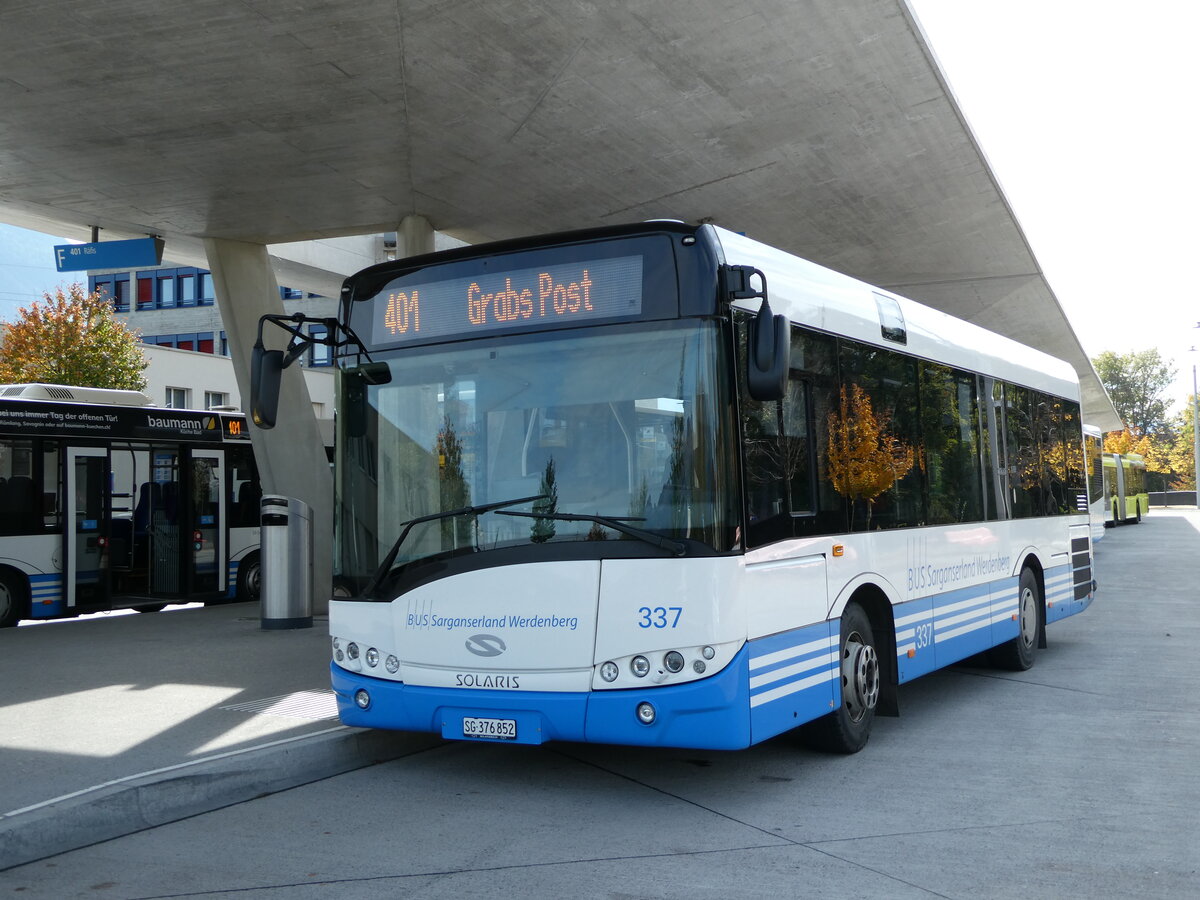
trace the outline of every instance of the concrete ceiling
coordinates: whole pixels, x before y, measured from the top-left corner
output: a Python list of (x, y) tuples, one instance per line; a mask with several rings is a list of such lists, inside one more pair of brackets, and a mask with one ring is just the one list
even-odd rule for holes
[(1120, 423), (971, 134), (904, 0), (443, 0), (110, 0), (6, 0), (0, 37), (0, 220), (85, 239), (94, 224), (109, 238), (161, 234), (173, 259), (201, 258), (203, 236), (270, 244), (390, 230), (407, 214), (422, 214), (440, 231), (470, 242), (655, 217), (709, 220), (1010, 335), (1072, 362), (1083, 380), (1086, 418), (1107, 429)]

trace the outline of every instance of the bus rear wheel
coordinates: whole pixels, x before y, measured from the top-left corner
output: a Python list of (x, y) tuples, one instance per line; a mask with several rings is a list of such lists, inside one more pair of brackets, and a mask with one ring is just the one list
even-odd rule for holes
[(881, 670), (870, 620), (862, 607), (852, 601), (841, 616), (840, 671), (842, 702), (837, 710), (804, 726), (801, 737), (813, 748), (829, 752), (850, 754), (860, 751), (868, 741), (880, 692)]
[(1019, 632), (1016, 637), (993, 648), (990, 653), (990, 658), (994, 666), (1013, 671), (1023, 671), (1031, 668), (1035, 660), (1035, 650), (1038, 645), (1042, 626), (1041, 598), (1037, 580), (1032, 570), (1027, 568), (1022, 571), (1019, 582), (1018, 605)]
[(0, 627), (14, 627), (20, 619), (27, 615), (28, 591), (23, 578), (11, 572), (0, 572)]
[(259, 601), (261, 592), (261, 573), (260, 558), (257, 552), (249, 555), (239, 564), (237, 572), (237, 599), (242, 602), (253, 601)]

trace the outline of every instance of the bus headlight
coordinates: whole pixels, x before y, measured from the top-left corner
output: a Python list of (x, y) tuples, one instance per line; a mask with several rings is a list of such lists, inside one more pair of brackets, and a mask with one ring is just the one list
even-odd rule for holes
[(640, 655), (632, 658), (630, 662), (630, 670), (635, 677), (641, 678), (646, 676), (650, 669), (650, 663), (646, 657)]
[(683, 655), (677, 651), (669, 651), (664, 658), (664, 665), (668, 672), (675, 673), (682, 671), (685, 661)]
[(373, 668), (377, 666), (379, 661), (379, 651), (375, 648), (370, 648), (366, 651), (365, 660), (368, 666)]
[(600, 675), (603, 680), (610, 683), (616, 680), (619, 675), (619, 668), (614, 661), (606, 661), (600, 668)]
[(385, 668), (389, 674), (396, 674), (400, 666), (400, 660), (394, 655), (389, 655), (385, 661)]
[(351, 642), (347, 645), (346, 654), (350, 660), (358, 660), (360, 655), (360, 648), (356, 642)]

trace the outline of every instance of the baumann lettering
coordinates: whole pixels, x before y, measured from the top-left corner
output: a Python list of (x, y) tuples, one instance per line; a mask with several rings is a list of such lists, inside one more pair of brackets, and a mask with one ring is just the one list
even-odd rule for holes
[(147, 416), (147, 427), (154, 428), (172, 430), (190, 434), (202, 434), (202, 425), (200, 421), (192, 419)]

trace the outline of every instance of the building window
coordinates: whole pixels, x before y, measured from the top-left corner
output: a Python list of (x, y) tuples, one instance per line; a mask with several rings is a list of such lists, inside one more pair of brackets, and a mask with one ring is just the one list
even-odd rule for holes
[(130, 287), (128, 277), (114, 279), (113, 285), (113, 297), (114, 307), (117, 312), (128, 312), (130, 307)]
[(227, 333), (223, 331), (220, 334), (220, 355), (227, 357), (230, 355)]
[(211, 354), (214, 352), (214, 339), (212, 333), (200, 333), (197, 337), (197, 349), (201, 352)]
[(160, 277), (158, 280), (158, 305), (162, 308), (169, 308), (176, 306), (176, 290), (175, 279), (172, 277)]
[(154, 305), (154, 279), (152, 275), (151, 277), (137, 277), (137, 310), (153, 309)]
[[(309, 365), (315, 367), (332, 365), (332, 357), (330, 345), (325, 344), (313, 344), (310, 349)], [(310, 326), (310, 333), (314, 338), (323, 339), (327, 337), (328, 331), (325, 325)]]
[(210, 410), (219, 407), (225, 407), (229, 405), (229, 397), (228, 393), (212, 391), (205, 391), (205, 409)]
[(187, 306), (194, 305), (195, 299), (195, 276), (190, 274), (179, 276), (178, 295), (178, 301), (180, 305)]
[(186, 388), (172, 387), (167, 387), (165, 393), (166, 400), (165, 404), (166, 408), (185, 409), (189, 408), (190, 398), (189, 400), (190, 390)]
[(200, 272), (197, 276), (197, 305), (212, 305), (214, 301), (214, 295), (211, 274), (208, 272)]
[(280, 294), (282, 299), (286, 300), (303, 299), (304, 293), (303, 291), (286, 287), (280, 287)]

